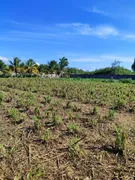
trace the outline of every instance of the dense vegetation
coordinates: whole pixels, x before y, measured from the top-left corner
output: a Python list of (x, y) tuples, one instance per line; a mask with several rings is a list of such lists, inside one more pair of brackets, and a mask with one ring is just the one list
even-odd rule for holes
[(105, 180), (124, 179), (134, 179), (135, 165), (135, 126), (134, 122), (135, 108), (135, 85), (131, 84), (116, 82), (107, 82), (82, 80), (60, 79), (46, 79), (36, 78), (28, 79), (16, 78), (2, 79), (1, 77), (0, 82), (0, 178), (4, 180), (8, 179), (21, 180), (38, 180), (49, 179), (54, 180), (59, 179), (88, 180), (93, 179), (97, 180), (101, 179)]
[(61, 77), (69, 77), (71, 73), (72, 74), (85, 74), (104, 75), (116, 74), (125, 75), (130, 75), (134, 74), (135, 68), (135, 60), (131, 67), (132, 71), (128, 69), (121, 67), (119, 61), (115, 61), (112, 63), (112, 67), (108, 67), (101, 69), (96, 70), (91, 72), (76, 68), (70, 67), (68, 67), (69, 63), (67, 58), (64, 57), (58, 60), (60, 61), (58, 63), (56, 60), (52, 60), (50, 61), (46, 64), (40, 64), (36, 63), (33, 59), (30, 59), (26, 61), (22, 61), (17, 57), (16, 57), (12, 60), (14, 61), (9, 61), (8, 64), (5, 64), (1, 59), (0, 62), (0, 76), (3, 77), (9, 77), (11, 74), (20, 77), (29, 77), (32, 75), (33, 75), (37, 76), (38, 74), (42, 75), (43, 74), (55, 74), (60, 76)]

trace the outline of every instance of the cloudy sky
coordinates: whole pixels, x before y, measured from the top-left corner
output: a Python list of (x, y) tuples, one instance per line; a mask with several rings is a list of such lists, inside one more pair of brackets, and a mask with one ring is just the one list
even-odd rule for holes
[(25, 60), (32, 57), (37, 62), (42, 63), (46, 63), (50, 60), (57, 60), (65, 55), (69, 60), (70, 66), (81, 68), (85, 70), (92, 70), (103, 67), (110, 66), (115, 59), (121, 61), (121, 65), (130, 69), (130, 68), (135, 56), (135, 1), (133, 0), (37, 0), (24, 0), (20, 1), (16, 0), (0, 0), (0, 20), (1, 24), (0, 29), (0, 58), (7, 62), (7, 59), (11, 59), (16, 56), (20, 57), (20, 59)]

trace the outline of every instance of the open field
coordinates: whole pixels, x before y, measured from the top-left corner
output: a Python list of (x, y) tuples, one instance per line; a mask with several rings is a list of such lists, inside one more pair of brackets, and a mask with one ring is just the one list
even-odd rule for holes
[(10, 78), (6, 79), (0, 79), (0, 180), (38, 180), (42, 179), (59, 180), (67, 180), (65, 179), (77, 180), (134, 180), (135, 176), (135, 89), (135, 84), (130, 84), (117, 82), (111, 83), (112, 82), (70, 80), (62, 79), (45, 79), (35, 78), (29, 79)]

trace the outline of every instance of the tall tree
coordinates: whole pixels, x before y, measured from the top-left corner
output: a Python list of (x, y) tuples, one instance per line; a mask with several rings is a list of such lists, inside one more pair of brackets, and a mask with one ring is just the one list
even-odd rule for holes
[(10, 69), (11, 67), (12, 71), (16, 73), (16, 76), (19, 71), (20, 64), (21, 60), (17, 57), (16, 57), (12, 60), (14, 61), (10, 61), (9, 59), (10, 65)]
[(4, 62), (1, 60), (0, 61), (0, 71), (3, 72), (6, 66)]
[(42, 73), (48, 74), (48, 71), (49, 69), (47, 64), (40, 64), (38, 68), (39, 72)]
[(59, 68), (57, 61), (53, 60), (52, 60), (48, 62), (48, 68), (50, 73), (54, 73), (55, 72), (56, 74)]
[(36, 74), (38, 74), (38, 66), (33, 59), (30, 59), (26, 61), (26, 72)]
[(59, 59), (60, 60), (59, 63), (60, 69), (62, 72), (64, 68), (68, 66), (69, 63), (67, 58), (64, 57)]
[(134, 61), (131, 67), (131, 68), (135, 73), (135, 59), (134, 57)]

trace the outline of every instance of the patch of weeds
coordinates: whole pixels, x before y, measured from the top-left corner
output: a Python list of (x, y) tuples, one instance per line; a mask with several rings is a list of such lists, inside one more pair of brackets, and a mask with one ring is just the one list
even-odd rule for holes
[(49, 96), (44, 96), (45, 105), (47, 102), (48, 104), (51, 103), (52, 97), (48, 95)]
[(51, 131), (48, 129), (46, 129), (41, 137), (43, 142), (44, 143), (48, 143), (50, 141), (51, 137)]
[(13, 119), (15, 121), (17, 121), (19, 118), (19, 111), (17, 109), (13, 108), (11, 109), (9, 109), (8, 112), (9, 117)]
[(118, 152), (119, 153), (123, 155), (125, 155), (126, 147), (126, 134), (123, 130), (122, 132), (122, 128), (121, 130), (120, 127), (116, 126), (115, 128), (116, 136), (115, 144), (115, 148)]
[(1, 105), (4, 98), (4, 96), (3, 92), (0, 92), (0, 105)]
[(95, 106), (92, 111), (92, 115), (97, 115), (98, 113), (98, 108), (99, 107)]
[(91, 124), (93, 128), (98, 126), (98, 119), (97, 118), (93, 118), (91, 121)]
[(115, 117), (115, 110), (114, 109), (110, 109), (108, 114), (108, 118), (109, 120), (113, 120)]
[(118, 99), (114, 107), (114, 109), (119, 109), (125, 107), (125, 103), (126, 104), (124, 99)]
[(68, 147), (69, 155), (73, 160), (77, 157), (79, 157), (79, 158), (83, 156), (84, 156), (84, 152), (80, 147), (79, 143), (79, 139), (76, 137), (72, 138), (70, 138)]
[(76, 122), (74, 122), (68, 125), (68, 129), (69, 133), (74, 134), (75, 133), (79, 133), (80, 131), (80, 129), (79, 124), (78, 126)]
[(37, 130), (39, 129), (40, 123), (40, 122), (37, 116), (33, 116), (34, 125), (34, 129)]
[(73, 109), (73, 103), (70, 101), (68, 101), (66, 107), (66, 108)]
[(39, 105), (35, 107), (34, 113), (39, 117), (40, 117), (40, 106)]
[(55, 125), (59, 125), (63, 123), (63, 121), (61, 117), (62, 116), (56, 115), (56, 112), (53, 112), (52, 117), (53, 122)]
[(72, 110), (70, 108), (69, 115), (69, 119), (72, 120), (75, 118), (75, 117)]
[(38, 168), (34, 167), (36, 168), (30, 168), (29, 172), (27, 174), (27, 180), (31, 180), (35, 179), (35, 180), (40, 178), (43, 177), (45, 173), (43, 169), (42, 168)]

